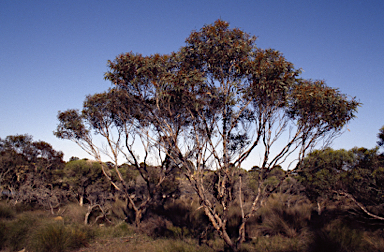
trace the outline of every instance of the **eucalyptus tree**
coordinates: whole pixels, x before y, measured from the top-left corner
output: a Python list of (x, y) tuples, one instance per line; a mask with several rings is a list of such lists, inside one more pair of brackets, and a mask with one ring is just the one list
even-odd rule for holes
[(63, 153), (59, 151), (54, 150), (50, 144), (43, 141), (34, 141), (32, 136), (26, 134), (24, 135), (14, 135), (8, 136), (4, 139), (0, 139), (0, 190), (15, 203), (24, 202), (36, 203), (48, 208), (53, 212), (53, 208), (60, 205), (64, 193), (60, 188), (60, 184), (59, 171), (64, 167)]
[(304, 158), (301, 169), (298, 173), (299, 182), (305, 187), (305, 193), (309, 199), (317, 204), (318, 210), (318, 214), (321, 215), (322, 209), (326, 203), (328, 201), (334, 198), (334, 191), (339, 191), (342, 187), (343, 182), (342, 178), (346, 171), (352, 168), (355, 159), (353, 153), (344, 149), (338, 150), (334, 150), (331, 148), (327, 148), (322, 150), (315, 150), (310, 153)]
[(74, 160), (66, 163), (63, 173), (65, 176), (62, 181), (62, 182), (68, 186), (70, 191), (74, 194), (79, 203), (80, 206), (83, 206), (84, 199), (88, 200), (87, 196), (91, 190), (95, 191), (100, 194), (104, 192), (108, 192), (108, 189), (110, 185), (109, 183), (105, 181), (105, 177), (102, 172), (101, 166), (98, 162), (87, 160)]
[(378, 140), (377, 142), (378, 146), (383, 147), (384, 145), (384, 126), (383, 126), (379, 129), (379, 133), (377, 134)]
[(317, 202), (319, 214), (321, 213), (321, 201), (325, 199), (331, 199), (335, 200), (334, 195), (347, 197), (350, 200), (369, 216), (378, 220), (384, 220), (380, 213), (383, 209), (384, 187), (384, 160), (383, 155), (378, 154), (378, 148), (369, 149), (356, 147), (348, 151), (344, 150), (335, 150), (328, 148), (324, 150), (316, 150), (310, 153), (304, 160), (299, 175), (299, 179), (306, 189), (306, 193), (310, 200)]
[[(293, 153), (298, 161), (295, 169), (300, 169), (300, 162), (308, 151), (320, 141), (331, 141), (353, 117), (359, 104), (354, 98), (350, 100), (336, 89), (328, 87), (323, 81), (313, 81), (300, 78), (300, 72), (278, 51), (271, 49), (261, 49), (255, 46), (255, 38), (239, 29), (230, 29), (227, 22), (218, 19), (214, 24), (205, 26), (199, 31), (193, 31), (181, 49), (168, 55), (156, 55), (144, 56), (140, 54), (128, 53), (117, 56), (115, 60), (108, 62), (109, 70), (104, 77), (115, 85), (111, 91), (119, 96), (121, 106), (114, 106), (115, 112), (111, 114), (118, 133), (124, 132), (127, 139), (139, 138), (145, 147), (144, 160), (155, 153), (165, 172), (176, 167), (184, 171), (186, 176), (199, 198), (201, 206), (213, 226), (231, 249), (236, 250), (245, 239), (245, 225), (274, 189), (263, 185), (265, 179), (272, 168), (283, 163)], [(261, 154), (260, 168), (265, 172), (259, 173), (258, 187), (250, 205), (244, 206), (241, 190), (235, 190), (241, 180), (239, 174), (242, 164), (256, 151)], [(229, 237), (227, 230), (228, 214), (229, 207), (239, 205), (242, 218), (238, 237)], [(69, 120), (63, 120), (59, 114), (60, 125), (57, 133), (59, 137), (71, 139), (75, 141), (86, 140), (85, 135), (61, 134), (71, 127)], [(216, 193), (211, 193), (205, 185), (204, 180), (208, 170), (217, 173)], [(135, 156), (128, 149), (132, 163), (137, 163)], [(80, 126), (78, 132), (87, 132), (88, 128)], [(125, 147), (132, 146), (130, 141), (125, 141)]]
[[(148, 159), (159, 146), (155, 146), (148, 140), (149, 136), (149, 130), (148, 125), (138, 124), (143, 116), (140, 106), (132, 100), (127, 98), (125, 94), (119, 90), (113, 89), (107, 92), (91, 95), (86, 98), (83, 108), (81, 112), (71, 109), (63, 112), (59, 112), (58, 118), (60, 122), (54, 134), (59, 138), (72, 140), (101, 164), (101, 170), (106, 178), (118, 192), (122, 194), (135, 213), (135, 224), (139, 225), (142, 219), (143, 215), (151, 204), (158, 199), (161, 193), (166, 191), (173, 192), (169, 188), (171, 180), (175, 181), (173, 170), (176, 166), (171, 163), (168, 157), (157, 155), (160, 164), (155, 166), (151, 165)], [(100, 135), (105, 142), (101, 145), (93, 138), (94, 134)], [(136, 178), (138, 174), (144, 180), (144, 187), (136, 184)], [(137, 148), (140, 148), (141, 143), (141, 151), (144, 155), (143, 159), (140, 161)], [(106, 164), (102, 159), (103, 154), (110, 160)], [(121, 157), (129, 165), (120, 165)], [(136, 172), (131, 172), (133, 168)], [(137, 134), (139, 130), (141, 134)]]

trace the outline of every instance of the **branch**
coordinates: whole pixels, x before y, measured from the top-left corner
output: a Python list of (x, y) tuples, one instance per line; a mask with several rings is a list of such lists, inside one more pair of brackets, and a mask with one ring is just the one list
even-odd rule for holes
[(345, 192), (339, 191), (332, 191), (335, 193), (339, 194), (343, 196), (345, 196), (350, 199), (362, 210), (369, 216), (375, 219), (377, 219), (383, 221), (384, 221), (384, 217), (379, 216), (374, 214), (370, 212), (359, 202), (350, 194)]

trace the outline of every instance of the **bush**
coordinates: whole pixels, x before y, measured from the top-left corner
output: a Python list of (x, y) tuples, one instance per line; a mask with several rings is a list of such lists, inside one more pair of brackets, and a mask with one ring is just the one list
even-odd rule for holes
[(46, 252), (53, 251), (62, 252), (68, 250), (69, 245), (70, 241), (69, 233), (63, 224), (58, 222), (54, 222), (42, 226), (37, 229), (31, 236), (30, 241), (28, 248), (33, 251), (40, 252)]
[(29, 233), (31, 228), (36, 226), (37, 220), (33, 215), (27, 214), (23, 214), (16, 220), (7, 223), (7, 231), (5, 245), (7, 247), (11, 250), (13, 251), (18, 250), (25, 248), (28, 240)]
[(172, 231), (168, 229), (173, 226), (171, 222), (165, 219), (158, 216), (150, 216), (152, 217), (147, 217), (147, 219), (141, 222), (138, 229), (140, 232), (145, 234), (153, 238), (164, 237), (171, 237), (172, 235)]
[(299, 196), (275, 194), (269, 199), (265, 206), (260, 209), (256, 217), (249, 221), (247, 229), (248, 235), (252, 237), (257, 237), (261, 235), (282, 235), (291, 238), (297, 237), (302, 233), (306, 233), (309, 220), (310, 222), (312, 208), (311, 204)]
[(367, 251), (368, 247), (367, 242), (363, 238), (363, 231), (349, 227), (346, 222), (339, 220), (335, 220), (316, 232), (314, 237), (313, 242), (310, 246), (312, 252), (321, 251), (327, 251), (331, 252), (333, 251), (337, 252), (360, 251)]
[(369, 250), (367, 246), (367, 250), (371, 251), (372, 252), (380, 252), (384, 251), (384, 230), (380, 229), (382, 230), (377, 230), (374, 232), (365, 232), (363, 236), (364, 241), (370, 246), (369, 248)]
[(163, 252), (188, 252), (203, 251), (201, 252), (208, 251), (212, 251), (214, 250), (206, 246), (198, 246), (197, 244), (189, 243), (179, 240), (167, 240), (167, 242), (160, 248), (156, 251)]
[(134, 234), (134, 228), (125, 222), (121, 222), (113, 226), (101, 226), (98, 230), (98, 236), (103, 237), (110, 237), (119, 238), (127, 236), (130, 236)]
[(29, 241), (28, 247), (31, 251), (40, 252), (48, 252), (52, 251), (61, 252), (68, 251), (72, 249), (76, 249), (88, 245), (89, 240), (94, 237), (94, 234), (90, 228), (79, 226), (66, 226), (62, 223), (56, 221), (54, 222), (50, 222), (43, 224), (36, 229), (31, 235)]
[(191, 199), (181, 198), (176, 200), (173, 202), (169, 202), (160, 208), (156, 209), (155, 213), (160, 216), (164, 219), (168, 220), (171, 224), (168, 223), (167, 229), (173, 233), (174, 237), (190, 237), (199, 238), (204, 233), (207, 238), (213, 236), (212, 232), (206, 228), (210, 226), (210, 222), (196, 199)]
[(96, 235), (96, 233), (94, 229), (88, 226), (80, 225), (73, 225), (71, 226), (67, 226), (66, 229), (69, 234), (69, 248), (74, 249), (80, 248), (88, 245), (90, 240), (94, 238)]
[(1, 221), (0, 222), (0, 250), (4, 249), (6, 244), (6, 233), (7, 227), (5, 223)]
[(71, 203), (65, 206), (64, 219), (70, 223), (84, 223), (84, 221), (85, 215), (87, 210), (86, 207), (83, 207), (78, 204), (74, 203)]
[(254, 240), (250, 243), (246, 243), (242, 245), (242, 251), (247, 251), (262, 252), (266, 251), (273, 252), (301, 252), (307, 251), (307, 247), (301, 239), (300, 237), (292, 238), (285, 237), (281, 235), (274, 236), (269, 236), (271, 237), (265, 236), (259, 237)]

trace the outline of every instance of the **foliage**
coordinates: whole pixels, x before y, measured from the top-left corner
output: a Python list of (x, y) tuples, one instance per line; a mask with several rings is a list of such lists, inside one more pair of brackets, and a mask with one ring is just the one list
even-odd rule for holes
[(88, 243), (95, 235), (94, 231), (84, 226), (73, 223), (69, 225), (64, 225), (64, 222), (53, 218), (48, 214), (39, 210), (31, 212), (27, 211), (16, 215), (13, 219), (0, 221), (1, 232), (0, 244), (0, 248), (12, 251), (18, 251), (26, 248), (30, 251), (69, 251), (87, 245)]
[(70, 190), (76, 195), (81, 205), (83, 204), (83, 198), (86, 197), (86, 198), (91, 196), (91, 194), (97, 193), (104, 192), (108, 191), (109, 183), (105, 179), (104, 174), (103, 176), (101, 165), (96, 162), (85, 160), (73, 160), (75, 161), (70, 161), (66, 164), (63, 172), (65, 176), (63, 180), (63, 183), (68, 185)]
[[(144, 225), (138, 228), (125, 222), (119, 221), (113, 224), (96, 226), (86, 226), (82, 224), (82, 218), (73, 218), (82, 207), (72, 203), (65, 207), (64, 221), (57, 221), (48, 213), (41, 210), (19, 213), (12, 219), (0, 220), (0, 242), (0, 246), (4, 251), (25, 249), (29, 251), (69, 251), (76, 250), (81, 247), (81, 251), (210, 251), (222, 251), (228, 248), (223, 241), (217, 240), (212, 226), (205, 237), (199, 237), (199, 231), (193, 234), (194, 229), (204, 229), (209, 221), (196, 201), (189, 201), (184, 198), (167, 202), (163, 212), (157, 210), (158, 217), (151, 210), (151, 217), (146, 217), (143, 222)], [(237, 250), (242, 251), (382, 251), (384, 242), (383, 235), (383, 225), (378, 222), (371, 222), (365, 225), (350, 209), (339, 212), (333, 212), (328, 209), (320, 216), (311, 214), (312, 206), (304, 196), (288, 191), (282, 193), (273, 194), (247, 225), (247, 239)], [(239, 216), (235, 208), (231, 208), (229, 212), (230, 216)], [(151, 237), (147, 236), (148, 231)]]
[(353, 153), (350, 152), (343, 149), (339, 150), (334, 150), (330, 148), (327, 148), (323, 150), (316, 150), (310, 153), (304, 160), (302, 168), (299, 174), (299, 179), (306, 189), (305, 192), (309, 199), (316, 202), (320, 198), (325, 198), (332, 197), (333, 193), (329, 193), (330, 190), (337, 190), (341, 188), (342, 176), (343, 172), (350, 169), (353, 165), (354, 159)]
[(7, 229), (5, 247), (9, 248), (13, 251), (17, 250), (18, 251), (26, 247), (26, 246), (28, 242), (28, 236), (32, 227), (34, 227), (38, 221), (37, 218), (32, 216), (28, 214), (23, 214), (18, 218), (10, 223), (6, 223), (6, 231)]
[(379, 129), (379, 134), (378, 132), (377, 136), (379, 140), (377, 142), (378, 146), (382, 147), (383, 145), (384, 147), (384, 126)]
[(248, 244), (244, 244), (243, 247), (244, 251), (249, 251), (260, 252), (264, 251), (277, 252), (302, 252), (307, 251), (307, 246), (304, 241), (302, 237), (292, 238), (288, 238), (282, 235), (272, 236), (273, 237), (264, 236), (258, 237), (252, 241)]
[(23, 202), (40, 205), (52, 210), (54, 207), (59, 205), (63, 197), (62, 191), (60, 191), (60, 171), (64, 164), (63, 157), (63, 153), (53, 149), (51, 145), (43, 141), (33, 141), (32, 136), (26, 135), (17, 135), (13, 136), (8, 136), (4, 139), (0, 139), (0, 185), (1, 197), (11, 199), (15, 204)]
[(305, 192), (310, 200), (319, 202), (322, 199), (335, 199), (336, 195), (346, 196), (356, 202), (359, 207), (367, 213), (367, 211), (364, 206), (368, 207), (375, 215), (381, 211), (384, 197), (384, 156), (378, 153), (378, 148), (371, 149), (361, 148), (355, 148), (348, 151), (344, 150), (333, 150), (329, 148), (324, 150), (317, 150), (309, 154), (304, 160), (302, 169), (299, 173), (299, 179), (306, 189)]
[(300, 195), (292, 195), (288, 193), (283, 194), (275, 194), (271, 197), (269, 199), (250, 223), (247, 229), (248, 235), (252, 237), (264, 236), (266, 235), (270, 236), (279, 235), (292, 238), (298, 237), (307, 233), (307, 227), (311, 217), (312, 207), (306, 198)]
[[(70, 110), (63, 112), (59, 112), (59, 117), (60, 123), (55, 135), (60, 138), (73, 140), (98, 161), (101, 165), (102, 172), (111, 185), (126, 198), (135, 214), (135, 222), (137, 226), (140, 223), (143, 215), (151, 204), (156, 201), (166, 198), (171, 195), (177, 194), (177, 171), (174, 170), (175, 166), (171, 164), (169, 158), (165, 158), (160, 155), (161, 164), (156, 166), (148, 164), (147, 158), (154, 147), (148, 143), (141, 137), (137, 136), (133, 125), (127, 123), (133, 120), (128, 117), (127, 110), (131, 111), (135, 108), (136, 104), (126, 98), (123, 93), (112, 90), (109, 92), (88, 96), (84, 104), (84, 108), (81, 113), (75, 110)], [(101, 135), (106, 140), (108, 148), (101, 148), (94, 143), (91, 132)], [(136, 152), (137, 147), (135, 141), (137, 137), (140, 138), (145, 155), (144, 162), (139, 162)], [(104, 163), (101, 160), (101, 151), (111, 158), (110, 162)], [(121, 154), (126, 160), (126, 164), (120, 165), (118, 160)], [(143, 111), (136, 111), (135, 118), (139, 118)], [(137, 175), (141, 176), (138, 180)]]
[(68, 234), (65, 229), (64, 225), (56, 222), (57, 223), (50, 223), (38, 228), (32, 235), (31, 244), (28, 246), (31, 250), (36, 251), (48, 252), (49, 251), (56, 251), (61, 252), (66, 251), (69, 243), (69, 239)]
[(343, 223), (339, 220), (335, 220), (327, 225), (323, 228), (315, 233), (313, 242), (310, 246), (310, 251), (341, 251), (345, 252), (350, 251), (365, 251), (369, 250), (369, 248), (363, 239), (363, 231), (349, 227), (347, 223)]
[(366, 205), (378, 205), (383, 204), (384, 200), (384, 156), (378, 154), (377, 148), (372, 149), (360, 148), (355, 148), (351, 150), (355, 157), (355, 163), (353, 168), (349, 170), (344, 179), (345, 181), (345, 190), (351, 194), (360, 202)]

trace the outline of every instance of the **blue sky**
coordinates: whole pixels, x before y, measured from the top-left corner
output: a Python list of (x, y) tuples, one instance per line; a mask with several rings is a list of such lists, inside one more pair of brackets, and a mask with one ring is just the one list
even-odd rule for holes
[(303, 69), (302, 78), (323, 79), (329, 85), (352, 97), (356, 96), (363, 104), (358, 113), (357, 118), (348, 125), (348, 130), (341, 137), (335, 140), (332, 147), (349, 149), (355, 146), (374, 147), (379, 128), (384, 125), (384, 0), (373, 1), (342, 0), (304, 1), (287, 0), (275, 1), (216, 1), (212, 0), (198, 1), (165, 0), (161, 1), (82, 1), (41, 1), (1, 0), (0, 6), (0, 137), (28, 133), (36, 140), (44, 140), (65, 153), (65, 161), (72, 156), (87, 157), (85, 153), (72, 142), (56, 139), (52, 133), (57, 125), (57, 112), (72, 108), (81, 108), (86, 95), (104, 91), (112, 86), (102, 78), (107, 69), (107, 61), (115, 58), (118, 54), (131, 51), (147, 55), (155, 53), (165, 54), (179, 49), (192, 30), (198, 30), (205, 24), (210, 24), (220, 18), (229, 22), (232, 28), (236, 27), (258, 37), (257, 44), (260, 48), (271, 48), (281, 51), (296, 67)]

